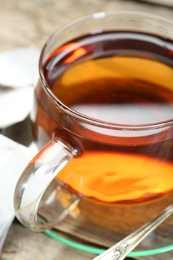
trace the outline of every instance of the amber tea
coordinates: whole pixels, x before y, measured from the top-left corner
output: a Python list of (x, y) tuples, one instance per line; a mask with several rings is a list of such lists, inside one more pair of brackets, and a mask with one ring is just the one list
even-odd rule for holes
[[(108, 203), (136, 203), (158, 198), (173, 191), (173, 128), (168, 123), (166, 128), (161, 128), (162, 124), (157, 122), (169, 122), (173, 117), (173, 42), (155, 35), (128, 31), (109, 31), (85, 36), (73, 40), (56, 49), (48, 58), (44, 65), (43, 71), (47, 86), (47, 90), (52, 92), (63, 105), (70, 107), (77, 115), (82, 115), (88, 120), (94, 119), (110, 126), (97, 132), (81, 123), (74, 122), (73, 128), (69, 130), (68, 125), (72, 123), (70, 117), (56, 116), (57, 108), (50, 107), (52, 102), (45, 102), (45, 94), (38, 83), (36, 90), (36, 118), (33, 124), (36, 137), (39, 141), (39, 147), (43, 146), (52, 135), (72, 143), (79, 152), (78, 157), (74, 159), (58, 174), (57, 178), (68, 187), (82, 196)], [(122, 129), (115, 134), (111, 129), (111, 124)], [(126, 132), (126, 126), (137, 129)], [(145, 127), (149, 130), (152, 124), (157, 126), (146, 132)]]

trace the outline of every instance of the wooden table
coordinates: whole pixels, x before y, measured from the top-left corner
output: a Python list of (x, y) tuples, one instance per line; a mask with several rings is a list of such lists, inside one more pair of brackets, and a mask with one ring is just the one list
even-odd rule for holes
[[(151, 12), (162, 15), (169, 18), (173, 18), (173, 9), (160, 5), (150, 5), (152, 0), (147, 3), (144, 1), (108, 0), (64, 0), (60, 1), (52, 0), (0, 0), (0, 29), (1, 33), (0, 38), (0, 51), (9, 50), (16, 47), (33, 46), (41, 47), (49, 35), (56, 29), (67, 23), (69, 21), (86, 14), (101, 11), (110, 11), (120, 9), (131, 9)], [(68, 247), (67, 246), (48, 237), (41, 233), (34, 233), (24, 228), (15, 220), (12, 225), (1, 255), (1, 260), (57, 260), (85, 260), (92, 259), (93, 255)], [(21, 136), (17, 125), (12, 134), (8, 128), (4, 133), (14, 139), (23, 142), (26, 137), (25, 136)], [(146, 259), (173, 259), (173, 253), (168, 253), (170, 254), (149, 257)]]

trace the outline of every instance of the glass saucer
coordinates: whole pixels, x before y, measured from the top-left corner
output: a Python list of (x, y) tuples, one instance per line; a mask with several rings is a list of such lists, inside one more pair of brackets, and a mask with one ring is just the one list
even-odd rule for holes
[[(68, 246), (85, 252), (94, 254), (98, 255), (103, 253), (107, 248), (103, 248), (105, 249), (99, 247), (86, 244), (76, 241), (73, 239), (68, 238), (57, 232), (57, 230), (45, 230), (43, 233), (49, 237), (62, 243)], [(149, 256), (156, 255), (168, 252), (172, 250), (173, 250), (173, 244), (169, 244), (171, 245), (167, 245), (160, 247), (151, 249), (139, 250), (132, 251), (128, 256), (129, 257), (144, 257)]]

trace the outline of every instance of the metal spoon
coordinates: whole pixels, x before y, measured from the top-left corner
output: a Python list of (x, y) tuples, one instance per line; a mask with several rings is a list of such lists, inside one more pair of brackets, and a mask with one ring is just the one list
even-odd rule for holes
[(165, 220), (173, 213), (173, 204), (166, 208), (157, 216), (152, 220), (138, 229), (122, 240), (116, 244), (114, 245), (103, 253), (92, 260), (123, 260), (139, 243), (149, 234)]

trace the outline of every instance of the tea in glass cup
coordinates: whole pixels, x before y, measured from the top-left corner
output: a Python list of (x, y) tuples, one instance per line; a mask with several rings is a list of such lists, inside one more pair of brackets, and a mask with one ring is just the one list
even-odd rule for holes
[(39, 64), (40, 77), (35, 89), (34, 105), (31, 117), (35, 138), (40, 151), (28, 165), (21, 176), (17, 186), (14, 199), (17, 217), (24, 225), (32, 230), (39, 231), (49, 228), (56, 227), (84, 239), (91, 241), (100, 245), (109, 246), (150, 219), (162, 208), (172, 201), (173, 187), (173, 45), (172, 37), (173, 23), (167, 19), (144, 13), (129, 11), (119, 11), (110, 13), (98, 13), (87, 16), (71, 23), (53, 33), (44, 46), (41, 53)]

